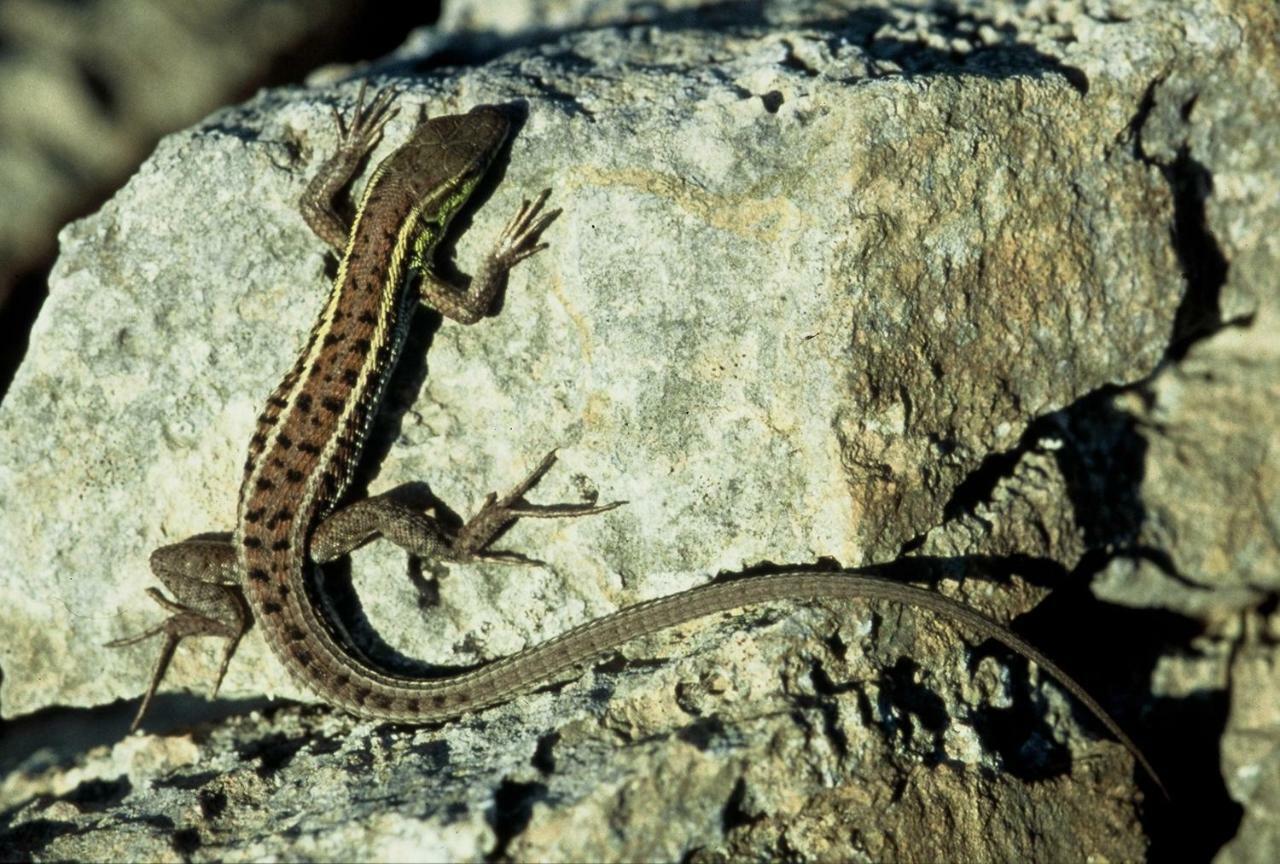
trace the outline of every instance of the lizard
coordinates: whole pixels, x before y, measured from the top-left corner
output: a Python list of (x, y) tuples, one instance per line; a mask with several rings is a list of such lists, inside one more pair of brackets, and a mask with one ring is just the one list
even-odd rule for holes
[(216, 695), (243, 633), (256, 621), (273, 653), (296, 680), (331, 705), (360, 717), (415, 724), (446, 720), (509, 700), (631, 639), (704, 616), (759, 603), (827, 598), (887, 601), (925, 609), (1001, 642), (1051, 674), (1117, 738), (1163, 791), (1156, 769), (1115, 720), (1082, 686), (1032, 644), (978, 610), (931, 590), (854, 571), (797, 570), (715, 582), (624, 608), (515, 654), (445, 677), (410, 676), (370, 661), (325, 608), (314, 570), (379, 536), (419, 558), (458, 563), (513, 559), (513, 554), (489, 549), (493, 540), (518, 518), (573, 517), (603, 513), (626, 502), (533, 505), (524, 498), (556, 461), (555, 450), (505, 496), (488, 495), (478, 512), (454, 532), (424, 512), (385, 495), (343, 500), (388, 380), (403, 345), (410, 316), (419, 301), (465, 325), (481, 321), (514, 265), (546, 248), (539, 237), (562, 211), (542, 211), (551, 190), (523, 202), (466, 286), (441, 279), (432, 263), (436, 247), (511, 133), (511, 114), (501, 106), (479, 105), (462, 115), (421, 116), (409, 139), (375, 168), (348, 224), (335, 206), (395, 114), (395, 90), (383, 88), (366, 104), (363, 84), (349, 123), (333, 108), (340, 143), (307, 186), (299, 206), (310, 229), (341, 257), (327, 300), (297, 360), (267, 400), (249, 444), (233, 535), (206, 534), (159, 548), (149, 557), (152, 571), (175, 599), (152, 587), (146, 592), (171, 615), (148, 631), (106, 643), (121, 648), (163, 633), (166, 638), (130, 730), (139, 728), (181, 639), (209, 634), (226, 640), (212, 692)]

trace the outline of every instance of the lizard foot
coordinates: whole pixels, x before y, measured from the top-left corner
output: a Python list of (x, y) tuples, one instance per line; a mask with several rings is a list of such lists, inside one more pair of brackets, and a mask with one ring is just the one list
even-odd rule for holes
[(531, 473), (500, 499), (493, 493), (488, 494), (481, 509), (459, 530), (452, 547), (459, 557), (511, 563), (538, 563), (517, 553), (487, 550), (488, 545), (507, 527), (519, 518), (568, 518), (602, 513), (628, 503), (622, 500), (599, 505), (592, 501), (574, 504), (534, 505), (525, 500), (524, 495), (535, 486), (554, 464), (557, 458), (556, 451), (552, 449)]
[(212, 696), (216, 696), (239, 641), (247, 626), (242, 620), (238, 627), (215, 619), (167, 598), (156, 588), (148, 588), (146, 592), (156, 603), (173, 614), (158, 625), (139, 634), (110, 641), (103, 647), (118, 648), (131, 646), (161, 633), (165, 633), (165, 641), (153, 671), (152, 677), (138, 710), (129, 728), (130, 734), (137, 729), (149, 708), (159, 684), (162, 680), (178, 644), (182, 639), (192, 636), (219, 636), (228, 640), (212, 690)]

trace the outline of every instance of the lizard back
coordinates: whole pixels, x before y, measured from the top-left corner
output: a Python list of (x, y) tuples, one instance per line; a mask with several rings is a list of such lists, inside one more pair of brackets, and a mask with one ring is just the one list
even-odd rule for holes
[[(249, 446), (234, 538), (248, 600), (275, 654), (302, 684), (322, 691), (340, 686), (350, 673), (394, 681), (358, 658), (320, 612), (312, 583), (307, 544), (313, 526), (337, 504), (349, 484), (388, 379), (397, 361), (417, 298), (411, 271), (421, 266), (496, 153), (509, 131), (509, 120), (499, 108), (483, 105), (465, 115), (434, 118), (419, 126), (407, 142), (379, 165), (364, 191), (333, 286), (298, 359), (268, 399)], [(353, 711), (360, 704), (361, 694), (351, 693)]]

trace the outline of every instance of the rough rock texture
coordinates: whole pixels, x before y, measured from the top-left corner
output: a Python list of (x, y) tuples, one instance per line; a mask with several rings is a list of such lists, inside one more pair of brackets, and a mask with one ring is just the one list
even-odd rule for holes
[[(170, 139), (101, 213), (70, 227), (30, 354), (0, 412), (0, 704), (6, 718), (0, 839), (18, 857), (596, 859), (774, 857), (879, 860), (1128, 860), (1172, 850), (1261, 861), (1277, 850), (1276, 579), (1280, 531), (1274, 429), (1277, 231), (1276, 11), (1262, 3), (1059, 3), (915, 8), (874, 3), (770, 8), (748, 23), (710, 13), (660, 13), (648, 24), (536, 33), (486, 63), (402, 79), (404, 105), (375, 160), (405, 136), (417, 103), (438, 114), (485, 101), (523, 101), (529, 111), (501, 178), (456, 244), (465, 271), (522, 196), (548, 185), (565, 213), (545, 237), (552, 247), (515, 272), (497, 315), (470, 329), (421, 316), (362, 477), (372, 492), (421, 479), (462, 514), (557, 445), (563, 457), (538, 499), (625, 498), (628, 506), (592, 520), (517, 525), (502, 542), (546, 561), (543, 568), (455, 567), (413, 581), (399, 552), (375, 542), (327, 577), (343, 597), (353, 582), (370, 629), (395, 650), (438, 664), (469, 664), (513, 651), (622, 605), (699, 584), (718, 571), (831, 559), (850, 565), (914, 554), (918, 577), (1006, 619), (1039, 607), (1018, 626), (1073, 670), (1147, 747), (1171, 784), (1175, 805), (1145, 804), (1129, 758), (1038, 673), (931, 616), (893, 607), (780, 603), (650, 636), (555, 688), (438, 728), (407, 730), (360, 723), (324, 710), (243, 701), (267, 692), (304, 700), (251, 631), (231, 667), (220, 704), (163, 695), (143, 737), (120, 739), (129, 712), (101, 707), (142, 692), (158, 645), (108, 653), (101, 643), (155, 623), (146, 558), (154, 546), (230, 524), (243, 449), (257, 409), (309, 327), (325, 282), (325, 256), (294, 210), (298, 193), (334, 140), (328, 105), (349, 106), (357, 87), (269, 92)], [(165, 685), (199, 691), (216, 665), (218, 644), (182, 647)], [(372, 79), (429, 65), (409, 45)]]

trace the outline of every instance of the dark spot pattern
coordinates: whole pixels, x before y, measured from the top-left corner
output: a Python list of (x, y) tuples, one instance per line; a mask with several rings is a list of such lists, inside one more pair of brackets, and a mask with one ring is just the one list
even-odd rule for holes
[[(300, 578), (302, 544), (293, 546), (291, 525), (311, 519), (331, 505), (361, 450), (360, 434), (370, 413), (377, 410), (378, 383), (391, 371), (389, 360), (395, 342), (380, 335), (383, 327), (394, 333), (403, 304), (384, 306), (388, 263), (397, 234), (393, 231), (382, 241), (383, 223), (361, 225), (358, 234), (367, 244), (362, 256), (348, 252), (346, 276), (331, 309), (312, 329), (308, 345), (267, 403), (247, 469), (254, 482), (247, 487), (241, 527), (248, 582), (264, 585), (249, 592), (285, 661), (304, 678), (334, 689), (352, 709), (367, 705), (376, 714), (428, 712), (431, 694), (398, 696), (329, 665), (327, 653), (317, 653), (307, 621), (292, 604), (292, 580)], [(320, 460), (332, 452), (332, 461), (322, 465)], [(299, 604), (312, 602), (300, 593)], [(339, 421), (349, 411), (349, 423)], [(251, 529), (256, 537), (244, 536)]]

